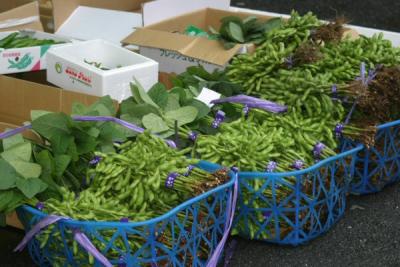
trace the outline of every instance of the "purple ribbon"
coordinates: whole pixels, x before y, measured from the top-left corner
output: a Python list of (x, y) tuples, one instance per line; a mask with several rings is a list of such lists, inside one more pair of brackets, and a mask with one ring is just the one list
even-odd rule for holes
[[(26, 246), (31, 239), (36, 235), (44, 228), (61, 220), (66, 220), (70, 218), (61, 216), (54, 215), (49, 215), (44, 218), (40, 221), (28, 231), (23, 239), (17, 246), (14, 250), (14, 252), (21, 252)], [(107, 258), (98, 251), (87, 237), (85, 234), (76, 229), (73, 230), (74, 236), (75, 241), (79, 243), (82, 247), (102, 264), (107, 267), (112, 267), (113, 265), (109, 262)]]
[[(233, 196), (232, 198), (232, 192), (231, 192), (227, 206), (227, 218), (230, 218), (226, 221), (225, 226), (225, 230), (222, 238), (211, 257), (209, 262), (207, 263), (206, 267), (216, 267), (218, 263), (221, 254), (225, 245), (227, 239), (229, 235), (231, 227), (232, 227), (234, 215), (236, 207), (237, 198), (238, 190), (238, 172), (236, 171), (235, 174), (235, 178)], [(233, 170), (237, 170), (238, 169), (233, 169)]]
[(92, 160), (89, 161), (89, 164), (93, 166), (96, 166), (102, 159), (102, 157), (100, 156), (94, 156)]
[(293, 168), (297, 170), (301, 170), (304, 166), (304, 162), (301, 160), (295, 160), (292, 166)]
[(13, 129), (12, 130), (1, 133), (0, 134), (0, 140), (3, 139), (9, 138), (10, 137), (23, 132), (28, 129), (31, 129), (32, 127), (32, 125), (30, 124), (28, 125), (27, 125)]
[(113, 267), (113, 266), (104, 255), (101, 254), (88, 238), (85, 234), (78, 230), (74, 230), (74, 237), (75, 241), (79, 243), (83, 248), (95, 258), (103, 265), (106, 267)]
[(67, 217), (63, 217), (54, 215), (49, 215), (40, 221), (33, 227), (31, 229), (24, 237), (23, 239), (17, 246), (14, 250), (14, 252), (18, 252), (17, 251), (21, 252), (32, 238), (44, 228), (63, 219), (68, 219)]
[[(94, 121), (113, 122), (125, 127), (131, 130), (139, 133), (143, 133), (144, 129), (134, 124), (125, 121), (114, 117), (102, 116), (73, 116), (72, 118), (77, 121)], [(166, 143), (172, 148), (177, 148), (177, 147), (174, 141), (166, 139)]]
[(257, 98), (245, 95), (236, 95), (238, 96), (227, 97), (225, 98), (212, 100), (211, 103), (215, 104), (222, 103), (237, 103), (246, 105), (249, 108), (255, 108), (260, 109), (274, 113), (280, 113), (285, 112), (287, 111), (287, 107), (270, 101)]

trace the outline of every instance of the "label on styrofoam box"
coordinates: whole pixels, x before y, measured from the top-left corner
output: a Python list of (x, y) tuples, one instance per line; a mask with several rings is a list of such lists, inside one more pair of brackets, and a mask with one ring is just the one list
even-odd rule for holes
[(218, 99), (221, 97), (221, 94), (212, 90), (208, 89), (209, 88), (204, 87), (201, 92), (196, 98), (198, 100), (204, 103), (209, 107), (211, 107), (215, 104), (211, 104), (211, 101)]
[(197, 59), (185, 56), (179, 53), (174, 51), (157, 48), (144, 47), (140, 47), (140, 54), (147, 57), (159, 62), (159, 66), (160, 72), (172, 73), (179, 74), (185, 72), (188, 67), (201, 65), (209, 72), (216, 70), (222, 70), (226, 67), (217, 65)]

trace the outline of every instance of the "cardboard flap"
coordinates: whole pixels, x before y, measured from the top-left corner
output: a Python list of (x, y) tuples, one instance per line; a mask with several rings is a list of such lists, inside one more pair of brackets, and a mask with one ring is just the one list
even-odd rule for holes
[(0, 14), (0, 31), (9, 31), (25, 29), (31, 29), (40, 31), (44, 31), (42, 25), (40, 21), (39, 6), (38, 2), (33, 2), (28, 4), (18, 7)]
[(209, 40), (205, 38), (188, 36), (181, 34), (142, 28), (137, 30), (122, 41), (122, 43), (136, 45), (146, 47), (158, 48), (168, 50), (174, 51), (188, 57), (199, 59), (211, 63), (222, 66), (226, 64), (241, 48), (241, 45), (237, 45), (233, 48), (229, 50), (225, 50), (221, 43), (213, 40)]
[(129, 11), (131, 12), (140, 10), (143, 3), (150, 0), (87, 0), (52, 0), (53, 6), (53, 12), (55, 31), (57, 31), (62, 24), (66, 21), (75, 10), (77, 8), (81, 5), (82, 6), (86, 6), (106, 9), (124, 11)]
[(79, 6), (80, 2), (79, 0), (67, 0), (69, 1), (61, 0), (52, 0), (53, 6), (53, 7), (54, 28), (56, 32), (60, 26), (65, 22), (77, 7)]
[(56, 88), (52, 86), (45, 85), (19, 79), (3, 75), (0, 75), (0, 97), (1, 101), (0, 110), (0, 121), (20, 125), (24, 122), (29, 120), (31, 110), (46, 110), (56, 112), (63, 112), (70, 113), (71, 111), (72, 103), (77, 101), (87, 105), (95, 102), (98, 98), (93, 96), (72, 92)]
[(198, 10), (206, 8), (214, 8), (227, 10), (230, 6), (230, 0), (199, 0), (193, 1), (171, 0), (158, 0), (147, 3), (143, 5), (143, 22), (144, 26), (150, 25), (167, 19)]
[(72, 14), (58, 29), (56, 33), (63, 36), (67, 36), (75, 39), (84, 40), (103, 39), (114, 43), (120, 45), (120, 41), (126, 36), (131, 33), (133, 29), (142, 26), (142, 18), (141, 14), (130, 12), (83, 6), (79, 6)]

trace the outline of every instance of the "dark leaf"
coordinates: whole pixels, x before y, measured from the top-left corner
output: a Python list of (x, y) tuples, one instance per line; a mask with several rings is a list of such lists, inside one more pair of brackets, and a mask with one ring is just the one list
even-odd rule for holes
[(153, 86), (148, 92), (149, 97), (160, 107), (163, 108), (167, 105), (168, 98), (168, 94), (167, 89), (162, 83), (158, 83), (154, 85)]

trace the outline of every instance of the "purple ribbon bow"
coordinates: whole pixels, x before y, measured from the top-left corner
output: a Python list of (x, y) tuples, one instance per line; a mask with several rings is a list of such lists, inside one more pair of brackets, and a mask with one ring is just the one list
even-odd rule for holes
[(216, 114), (215, 118), (212, 124), (212, 128), (217, 129), (224, 120), (225, 118), (225, 112), (221, 111), (223, 110), (218, 110)]
[(207, 267), (216, 267), (218, 263), (219, 259), (224, 247), (230, 232), (233, 222), (234, 214), (236, 207), (237, 198), (238, 192), (238, 168), (234, 167), (231, 169), (235, 174), (235, 178), (233, 194), (231, 192), (227, 206), (227, 217), (228, 219), (225, 224), (225, 230), (221, 240), (217, 246), (209, 261), (206, 266)]
[[(31, 229), (25, 236), (23, 239), (14, 250), (14, 252), (21, 252), (32, 238), (40, 232), (44, 228), (61, 220), (70, 218), (61, 216), (53, 215), (49, 215), (41, 220), (34, 226)], [(102, 264), (106, 267), (111, 267), (113, 266), (104, 255), (101, 254), (84, 233), (74, 228), (73, 232), (75, 241), (79, 243), (82, 247)]]
[(222, 103), (237, 103), (246, 105), (249, 108), (255, 108), (260, 109), (274, 113), (280, 113), (285, 112), (287, 111), (287, 107), (270, 101), (257, 98), (245, 95), (236, 95), (238, 96), (227, 97), (225, 98), (212, 100), (211, 103), (215, 104)]

